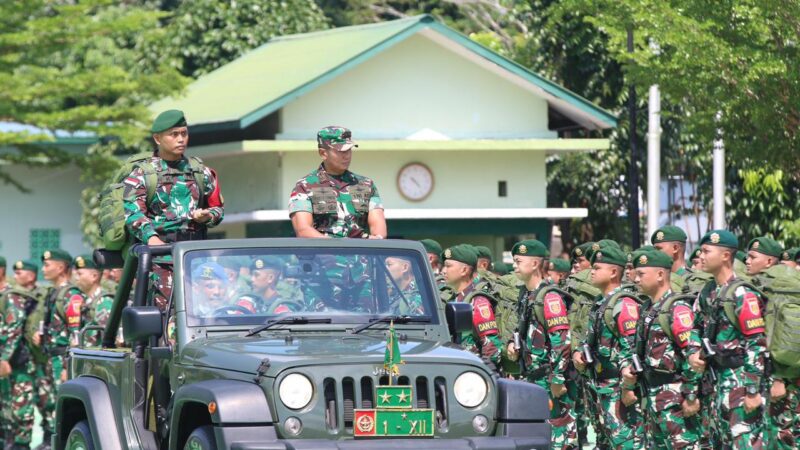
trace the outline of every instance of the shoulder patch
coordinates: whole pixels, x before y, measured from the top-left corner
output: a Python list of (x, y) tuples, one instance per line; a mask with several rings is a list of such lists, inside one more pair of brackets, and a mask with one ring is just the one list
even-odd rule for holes
[(617, 318), (617, 325), (620, 335), (625, 336), (629, 336), (635, 333), (638, 319), (639, 317), (639, 305), (634, 300), (629, 297), (625, 297), (620, 300), (622, 307)]
[(565, 303), (561, 296), (555, 292), (550, 292), (544, 295), (544, 317), (548, 332), (558, 331), (560, 330), (569, 329), (569, 321)]
[(485, 296), (476, 296), (472, 299), (473, 311), (473, 325), (479, 336), (483, 337), (494, 334), (498, 332), (496, 319), (490, 302)]
[(765, 322), (762, 314), (759, 296), (752, 292), (745, 290), (743, 296), (738, 316), (739, 323), (739, 327), (743, 335), (748, 336), (765, 332)]
[(694, 320), (694, 315), (691, 309), (685, 305), (677, 305), (673, 308), (672, 317), (672, 333), (675, 343), (681, 348), (685, 348), (688, 344), (691, 337), (691, 332), (693, 328)]

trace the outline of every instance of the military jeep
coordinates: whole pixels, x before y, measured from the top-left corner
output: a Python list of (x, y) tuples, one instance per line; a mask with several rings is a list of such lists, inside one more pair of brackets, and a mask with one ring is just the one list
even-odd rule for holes
[[(440, 449), (475, 448), (544, 449), (550, 446), (549, 405), (546, 391), (531, 384), (496, 377), (482, 361), (452, 341), (472, 327), (471, 306), (461, 303), (443, 304), (439, 299), (423, 246), (416, 242), (393, 240), (251, 239), (184, 242), (165, 246), (134, 246), (124, 260), (124, 270), (106, 328), (86, 327), (81, 331), (102, 334), (100, 347), (77, 346), (69, 352), (69, 379), (59, 389), (53, 449), (268, 449), (389, 448)], [(154, 268), (171, 266), (174, 282), (167, 306), (154, 306)], [(122, 266), (120, 255), (99, 250), (94, 257), (103, 267)]]

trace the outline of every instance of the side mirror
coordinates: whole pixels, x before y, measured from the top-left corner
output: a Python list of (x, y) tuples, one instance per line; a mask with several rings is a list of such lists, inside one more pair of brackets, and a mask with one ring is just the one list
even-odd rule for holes
[(472, 316), (472, 307), (469, 303), (453, 302), (447, 302), (445, 310), (446, 320), (447, 320), (449, 331), (455, 343), (459, 343), (461, 333), (469, 331), (473, 329)]
[(131, 343), (143, 341), (153, 337), (160, 337), (163, 332), (163, 323), (161, 310), (155, 306), (133, 306), (124, 308), (122, 314), (122, 323), (124, 336), (124, 340)]

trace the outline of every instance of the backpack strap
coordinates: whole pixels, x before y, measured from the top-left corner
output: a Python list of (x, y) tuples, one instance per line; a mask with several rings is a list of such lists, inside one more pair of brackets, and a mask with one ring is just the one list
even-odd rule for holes
[(637, 293), (622, 289), (610, 297), (603, 305), (604, 308), (602, 314), (604, 323), (612, 332), (616, 337), (620, 337), (618, 327), (615, 327), (613, 315), (614, 308), (621, 298), (626, 297), (633, 299), (640, 307), (641, 310), (646, 308), (641, 308), (649, 302), (645, 299), (644, 299)]
[(672, 342), (676, 342), (672, 331), (672, 323), (674, 304), (677, 301), (686, 301), (691, 304), (694, 299), (694, 296), (685, 294), (673, 294), (666, 298), (659, 306), (658, 317), (659, 325)]
[(199, 195), (198, 200), (198, 206), (202, 208), (205, 204), (205, 167), (201, 159), (195, 156), (188, 158), (193, 177), (198, 187), (198, 191)]

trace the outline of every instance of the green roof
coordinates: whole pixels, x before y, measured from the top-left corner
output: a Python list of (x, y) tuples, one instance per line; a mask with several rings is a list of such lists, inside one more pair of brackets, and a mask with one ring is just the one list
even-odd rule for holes
[(440, 23), (427, 14), (409, 18), (373, 24), (338, 28), (324, 31), (293, 35), (276, 38), (191, 83), (183, 97), (165, 99), (155, 103), (150, 108), (155, 114), (165, 109), (176, 108), (184, 110), (193, 128), (198, 131), (211, 131), (219, 129), (241, 129), (249, 126), (297, 98), (378, 54), (384, 50), (424, 29), (432, 29), (478, 55), (525, 79), (559, 100), (590, 116), (598, 128), (616, 127), (616, 116), (585, 99), (509, 60)]

